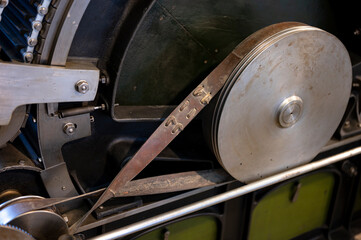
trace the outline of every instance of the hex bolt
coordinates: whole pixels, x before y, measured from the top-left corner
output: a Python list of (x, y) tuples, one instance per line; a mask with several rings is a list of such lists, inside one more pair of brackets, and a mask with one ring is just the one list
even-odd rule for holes
[(66, 123), (63, 128), (64, 133), (68, 135), (69, 136), (73, 135), (75, 132), (76, 128), (75, 124), (71, 123)]
[(39, 5), (38, 9), (38, 13), (42, 16), (45, 16), (48, 12), (48, 8), (43, 6)]
[(83, 80), (79, 80), (75, 85), (76, 90), (80, 93), (84, 94), (88, 92), (89, 90), (89, 83), (88, 85), (87, 81)]

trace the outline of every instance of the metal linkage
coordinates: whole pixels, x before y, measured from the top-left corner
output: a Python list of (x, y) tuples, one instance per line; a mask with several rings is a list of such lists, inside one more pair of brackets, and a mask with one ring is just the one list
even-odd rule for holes
[(41, 4), (38, 6), (37, 11), (38, 12), (35, 18), (32, 22), (32, 29), (31, 33), (27, 39), (27, 43), (28, 45), (26, 49), (23, 53), (24, 62), (28, 62), (28, 63), (32, 62), (34, 55), (33, 55), (36, 44), (37, 45), (38, 41), (38, 37), (40, 32), (42, 28), (42, 23), (44, 18), (48, 12), (49, 11), (49, 7), (51, 3), (51, 0), (43, 0)]
[(1, 16), (3, 11), (8, 4), (10, 2), (7, 0), (0, 0), (0, 23), (1, 21)]
[[(77, 102), (90, 101), (94, 100), (98, 88), (99, 78), (99, 70), (92, 65), (85, 65), (70, 64), (66, 67), (53, 67), (41, 65), (35, 65), (8, 63), (0, 63), (0, 125), (7, 125), (10, 121), (12, 113), (16, 107), (27, 104), (42, 103), (67, 102)], [(84, 93), (77, 92), (77, 83), (80, 79), (88, 84), (88, 91)]]
[(249, 193), (298, 176), (337, 162), (361, 154), (361, 147), (358, 147), (344, 152), (318, 161), (277, 174), (251, 183), (235, 189), (200, 201), (172, 211), (138, 222), (93, 238), (90, 240), (106, 240), (117, 239), (146, 229), (175, 219), (211, 206), (236, 198)]

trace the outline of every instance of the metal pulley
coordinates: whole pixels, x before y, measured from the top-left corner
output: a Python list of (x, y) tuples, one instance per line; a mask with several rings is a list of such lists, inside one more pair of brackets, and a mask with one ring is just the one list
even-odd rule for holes
[(288, 23), (271, 25), (253, 34), (240, 44), (242, 59), (226, 82), (219, 96), (210, 121), (209, 126), (212, 147), (219, 162), (232, 176), (243, 182), (249, 182), (269, 176), (306, 163), (312, 160), (331, 137), (339, 124), (347, 105), (350, 94), (352, 79), (352, 69), (348, 52), (341, 42), (334, 36), (320, 29), (302, 24)]

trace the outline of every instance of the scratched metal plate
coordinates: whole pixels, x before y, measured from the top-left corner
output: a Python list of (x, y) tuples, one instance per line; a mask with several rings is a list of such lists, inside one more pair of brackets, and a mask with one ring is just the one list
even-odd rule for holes
[[(347, 51), (341, 42), (334, 36), (320, 29), (304, 26), (297, 30), (291, 30), (282, 37), (271, 37), (260, 51), (248, 57), (249, 62), (240, 66), (237, 74), (228, 80), (227, 84), (222, 92), (216, 107), (213, 129), (213, 147), (219, 161), (232, 176), (243, 182), (250, 182), (309, 162), (329, 140), (340, 122), (346, 107), (351, 90), (352, 72), (349, 56)], [(284, 128), (278, 122), (278, 109), (282, 102), (290, 96), (299, 96), (303, 101), (303, 111), (301, 117), (293, 126)]]

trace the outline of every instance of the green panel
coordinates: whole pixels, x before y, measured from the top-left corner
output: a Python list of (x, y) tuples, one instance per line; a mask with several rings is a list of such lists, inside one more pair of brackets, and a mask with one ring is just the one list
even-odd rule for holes
[(157, 229), (136, 239), (139, 240), (164, 240), (165, 238), (164, 234), (167, 230), (169, 233), (168, 239), (171, 240), (216, 240), (218, 233), (217, 218), (210, 216), (199, 216), (201, 217), (196, 217), (185, 220), (168, 225), (162, 228)]
[(275, 239), (280, 240), (293, 238), (314, 229), (321, 227), (326, 223), (333, 191), (335, 184), (335, 174), (323, 172), (307, 176), (297, 181), (302, 185), (298, 191), (298, 198), (293, 202), (291, 200), (295, 192), (295, 181), (274, 190), (265, 196), (255, 208), (252, 214), (249, 236), (249, 240), (270, 240)]

